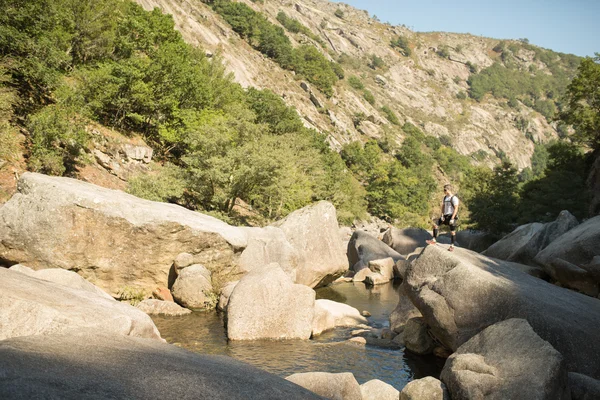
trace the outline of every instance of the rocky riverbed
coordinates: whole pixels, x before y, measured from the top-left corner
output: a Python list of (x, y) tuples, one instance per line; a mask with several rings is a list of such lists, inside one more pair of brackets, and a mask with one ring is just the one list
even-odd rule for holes
[[(555, 222), (521, 227), (481, 254), (461, 247), (450, 253), (443, 244), (419, 248), (426, 231), (390, 229), (381, 239), (361, 230), (340, 234), (333, 205), (324, 201), (297, 211), (268, 228), (241, 228), (177, 206), (151, 202), (70, 179), (26, 173), (19, 182), (19, 191), (0, 211), (0, 272), (0, 399), (130, 398), (291, 399), (329, 398), (344, 399), (591, 399), (600, 398), (600, 345), (597, 339), (600, 316), (598, 267), (600, 258), (600, 216), (580, 223), (565, 212)], [(409, 380), (430, 374), (399, 349), (436, 359), (444, 366), (440, 376)], [(366, 285), (373, 288), (355, 299), (350, 292)], [(199, 314), (196, 309), (217, 307), (222, 313)], [(175, 317), (148, 317), (156, 313), (182, 314)], [(143, 300), (136, 308), (127, 303)]]

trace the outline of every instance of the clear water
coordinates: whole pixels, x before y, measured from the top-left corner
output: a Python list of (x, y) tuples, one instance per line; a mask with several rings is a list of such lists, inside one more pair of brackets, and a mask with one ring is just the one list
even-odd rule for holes
[[(323, 334), (315, 339), (306, 341), (297, 340), (287, 341), (227, 341), (222, 314), (215, 312), (196, 312), (186, 316), (178, 317), (153, 316), (153, 318), (163, 338), (169, 342), (198, 353), (226, 355), (253, 365), (257, 367), (283, 377), (302, 372), (352, 372), (360, 384), (364, 383), (372, 379), (379, 379), (400, 390), (411, 380), (429, 376), (439, 377), (443, 361), (432, 356), (426, 357), (414, 355), (401, 349), (390, 349), (367, 345), (361, 346), (344, 343), (350, 336), (351, 329), (337, 329)], [(388, 317), (398, 303), (397, 285), (387, 284), (369, 288), (362, 283), (344, 283), (317, 290), (317, 298), (324, 298), (348, 304), (361, 311), (366, 310), (370, 312), (369, 325), (379, 328), (389, 326)]]

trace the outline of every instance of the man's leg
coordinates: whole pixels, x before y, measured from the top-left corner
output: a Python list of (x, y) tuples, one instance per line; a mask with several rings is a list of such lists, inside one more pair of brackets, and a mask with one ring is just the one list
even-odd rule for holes
[[(439, 231), (439, 226), (435, 224), (433, 224), (432, 227), (433, 235), (433, 239), (431, 240), (426, 240), (426, 243), (429, 244), (437, 244), (436, 239), (438, 235)], [(439, 224), (439, 221), (438, 222)]]
[(455, 250), (454, 249), (456, 233), (455, 228), (456, 230), (456, 226), (454, 225), (450, 225), (451, 233), (451, 244), (448, 250), (451, 251)]

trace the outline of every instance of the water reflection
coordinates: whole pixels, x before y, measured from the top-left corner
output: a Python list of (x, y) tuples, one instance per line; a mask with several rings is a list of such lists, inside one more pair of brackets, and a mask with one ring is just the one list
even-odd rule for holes
[[(224, 355), (232, 357), (283, 377), (294, 373), (320, 371), (336, 373), (341, 372), (352, 372), (360, 384), (372, 379), (379, 379), (392, 385), (400, 390), (411, 380), (427, 376), (439, 377), (441, 366), (440, 361), (434, 357), (424, 357), (405, 353), (403, 349), (397, 350), (380, 348), (372, 346), (363, 347), (345, 343), (350, 336), (349, 329), (339, 329), (325, 333), (314, 340), (306, 341), (295, 340), (289, 341), (227, 341), (222, 314), (214, 312), (198, 312), (180, 317), (165, 317), (157, 316), (153, 318), (163, 338), (169, 342), (199, 353)], [(389, 284), (368, 288), (362, 283), (344, 283), (317, 290), (317, 298), (323, 298), (346, 303), (361, 311), (366, 310), (370, 312), (369, 324), (378, 327), (388, 327), (388, 316), (398, 303), (397, 285)]]

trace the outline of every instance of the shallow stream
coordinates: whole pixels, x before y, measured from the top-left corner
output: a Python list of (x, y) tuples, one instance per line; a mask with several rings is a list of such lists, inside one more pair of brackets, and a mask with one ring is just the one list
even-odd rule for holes
[[(227, 341), (222, 314), (215, 312), (195, 312), (186, 316), (176, 317), (153, 316), (153, 318), (163, 338), (169, 342), (198, 353), (225, 355), (248, 363), (262, 369), (283, 377), (299, 372), (352, 372), (360, 384), (373, 379), (379, 379), (400, 390), (411, 380), (429, 376), (439, 377), (442, 361), (432, 356), (426, 357), (414, 355), (401, 349), (388, 349), (369, 345), (363, 346), (344, 343), (350, 336), (351, 329), (340, 328), (323, 334), (315, 339), (306, 341), (297, 340), (287, 341)], [(378, 328), (389, 326), (388, 317), (398, 303), (397, 285), (387, 284), (369, 288), (362, 283), (341, 283), (317, 290), (317, 298), (328, 299), (348, 304), (361, 311), (365, 310), (370, 312), (369, 325)]]

